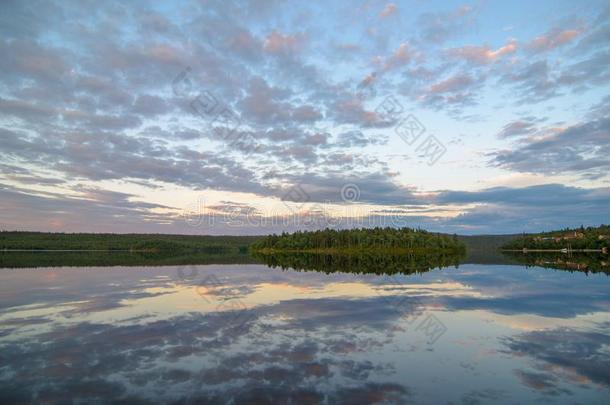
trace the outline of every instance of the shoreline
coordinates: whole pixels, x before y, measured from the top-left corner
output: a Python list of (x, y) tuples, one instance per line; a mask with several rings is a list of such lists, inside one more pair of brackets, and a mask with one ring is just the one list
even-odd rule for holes
[(521, 249), (502, 249), (501, 252), (520, 252), (524, 253), (533, 252), (550, 252), (569, 253), (567, 252), (576, 253), (604, 253), (604, 249), (566, 249), (568, 248), (562, 249), (534, 249), (525, 248)]
[(265, 248), (261, 249), (250, 250), (254, 253), (267, 254), (298, 253), (315, 254), (347, 254), (351, 255), (360, 254), (452, 254), (459, 253), (459, 250), (446, 250), (417, 248), (383, 248), (379, 249), (375, 248), (327, 248), (305, 249), (286, 249)]

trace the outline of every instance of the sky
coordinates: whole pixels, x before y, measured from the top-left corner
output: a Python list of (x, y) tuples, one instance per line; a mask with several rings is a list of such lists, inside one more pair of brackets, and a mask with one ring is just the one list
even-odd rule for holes
[(492, 234), (529, 232), (610, 223), (610, 4), (606, 1), (488, 1), (464, 2), (444, 1), (201, 1), (174, 2), (2, 1), (0, 9), (0, 229), (65, 232), (140, 232), (206, 234), (253, 234), (330, 227), (407, 226), (460, 234)]

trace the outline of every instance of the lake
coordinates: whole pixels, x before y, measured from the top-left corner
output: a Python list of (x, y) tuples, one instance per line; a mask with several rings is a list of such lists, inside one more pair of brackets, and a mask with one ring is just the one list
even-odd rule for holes
[(588, 273), (514, 264), (482, 264), (468, 263), (409, 274), (357, 274), (339, 271), (325, 272), (275, 268), (243, 261), (239, 263), (148, 266), (0, 268), (0, 404), (49, 403), (216, 403), (220, 404), (287, 403), (398, 403), (453, 404), (550, 402), (559, 403), (606, 404), (610, 395), (610, 277), (604, 273)]

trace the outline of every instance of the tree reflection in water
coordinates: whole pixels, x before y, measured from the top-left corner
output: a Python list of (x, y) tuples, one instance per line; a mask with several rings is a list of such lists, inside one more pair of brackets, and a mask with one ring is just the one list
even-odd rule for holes
[(403, 254), (399, 255), (349, 254), (325, 254), (303, 253), (267, 254), (256, 253), (252, 255), (258, 260), (272, 268), (292, 269), (300, 271), (316, 271), (328, 273), (339, 272), (361, 274), (406, 274), (423, 273), (433, 269), (453, 266), (458, 267), (465, 257), (465, 253), (443, 254)]
[(595, 273), (601, 273), (610, 274), (610, 258), (606, 255), (591, 253), (582, 253), (569, 255), (562, 253), (530, 252), (531, 253), (509, 252), (505, 252), (506, 255), (519, 263), (523, 264), (527, 267), (539, 267), (563, 270), (574, 272)]

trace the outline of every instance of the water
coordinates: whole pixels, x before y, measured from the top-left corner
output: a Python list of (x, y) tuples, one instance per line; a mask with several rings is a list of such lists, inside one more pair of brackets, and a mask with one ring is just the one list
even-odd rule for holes
[(610, 277), (603, 273), (590, 274), (516, 265), (467, 264), (415, 274), (391, 276), (273, 269), (259, 263), (149, 267), (49, 267), (0, 270), (0, 403), (111, 403), (420, 403), (429, 404), (558, 402), (562, 403), (605, 404), (610, 396)]

